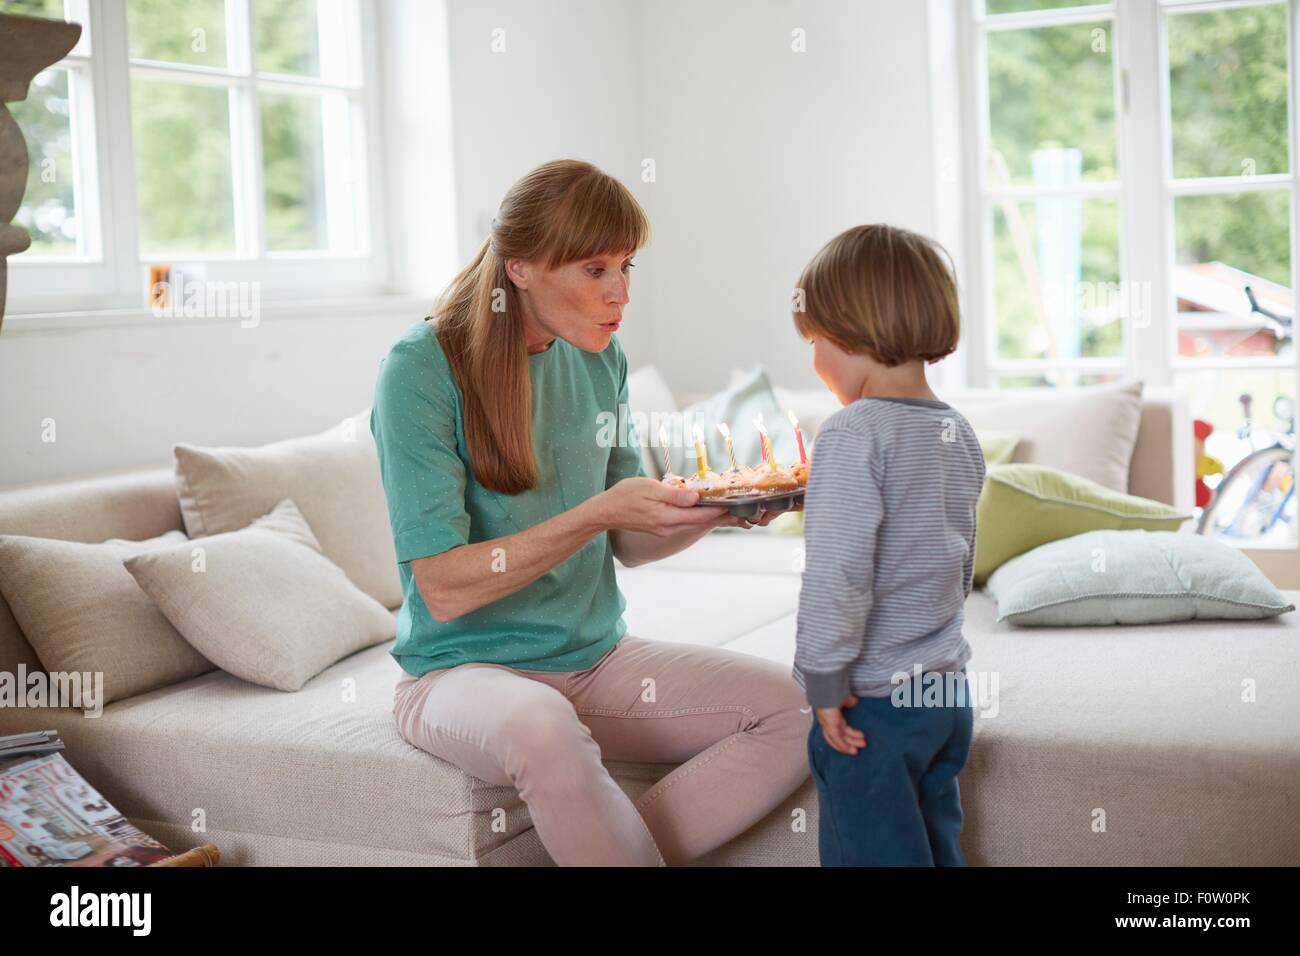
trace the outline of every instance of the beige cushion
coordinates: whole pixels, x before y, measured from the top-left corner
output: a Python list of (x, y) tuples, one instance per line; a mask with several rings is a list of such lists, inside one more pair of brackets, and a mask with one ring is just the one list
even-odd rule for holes
[(1142, 383), (1135, 381), (1061, 390), (1046, 388), (1009, 391), (996, 398), (952, 396), (951, 403), (963, 414), (977, 432), (1004, 431), (1021, 436), (1011, 461), (1044, 465), (1087, 478), (1113, 490), (1128, 493), (1130, 466), (1141, 417)]
[(182, 443), (174, 446), (177, 489), (186, 530), (191, 539), (241, 529), (285, 498), (291, 498), (304, 516), (326, 556), (340, 567), (355, 585), (389, 609), (400, 605), (403, 599), (387, 507), (367, 410), (318, 435), (295, 438), (253, 448), (203, 448)]
[(297, 690), (312, 677), (344, 657), (395, 637), (395, 623), (389, 611), (352, 584), (338, 567), (328, 560), (295, 503), (287, 499), (243, 529), (136, 555), (125, 562), (125, 567), (183, 636), (222, 669), (249, 682), (282, 690)]
[(215, 668), (213, 663), (185, 641), (124, 569), (123, 560), (141, 552), (164, 546), (187, 547), (187, 537), (179, 529), (145, 541), (110, 539), (101, 543), (84, 543), (18, 535), (0, 535), (0, 590), (46, 672), (102, 672), (104, 703), (125, 698), (200, 675)]

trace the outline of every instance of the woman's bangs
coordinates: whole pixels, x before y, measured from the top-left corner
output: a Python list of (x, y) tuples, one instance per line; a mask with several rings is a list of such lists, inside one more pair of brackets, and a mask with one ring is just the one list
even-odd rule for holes
[(598, 256), (634, 253), (646, 244), (649, 233), (649, 224), (643, 210), (629, 192), (613, 179), (600, 183), (591, 183), (594, 188), (582, 190), (561, 208), (554, 218), (547, 245), (551, 252), (547, 259), (548, 268), (553, 269), (565, 264)]

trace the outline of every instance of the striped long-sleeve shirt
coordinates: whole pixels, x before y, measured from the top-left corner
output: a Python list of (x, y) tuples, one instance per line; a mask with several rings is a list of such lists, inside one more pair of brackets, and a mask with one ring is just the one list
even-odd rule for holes
[(793, 675), (813, 707), (838, 707), (850, 691), (859, 696), (886, 697), (893, 691), (895, 673), (960, 670), (972, 653), (962, 633), (964, 607), (973, 579), (977, 503), (985, 477), (984, 458), (971, 425), (958, 411), (941, 401), (909, 398), (867, 398), (853, 401), (826, 420), (816, 437), (805, 503), (805, 564), (799, 601)]

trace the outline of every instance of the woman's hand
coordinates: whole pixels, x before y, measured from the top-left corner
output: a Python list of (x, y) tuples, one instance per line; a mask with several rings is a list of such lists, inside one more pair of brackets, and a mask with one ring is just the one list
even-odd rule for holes
[(700, 497), (696, 491), (670, 487), (648, 476), (624, 479), (595, 497), (594, 502), (599, 511), (602, 523), (606, 528), (645, 532), (661, 536), (668, 536), (686, 529), (704, 530), (721, 527), (765, 527), (778, 516), (789, 511), (803, 511), (803, 500), (798, 501), (790, 508), (780, 511), (764, 511), (750, 518), (732, 515), (725, 507), (695, 507)]
[(789, 512), (803, 510), (803, 500), (799, 499), (792, 507), (777, 511), (762, 511), (755, 517), (742, 517), (732, 515), (724, 509), (720, 509), (723, 513), (725, 520), (720, 520), (717, 527), (738, 527), (742, 528), (765, 527), (778, 517)]
[(709, 507), (695, 507), (700, 495), (692, 490), (669, 487), (656, 479), (638, 476), (621, 480), (592, 499), (604, 527), (646, 533), (664, 537), (689, 529), (703, 530), (718, 526), (719, 516), (731, 517), (726, 510)]

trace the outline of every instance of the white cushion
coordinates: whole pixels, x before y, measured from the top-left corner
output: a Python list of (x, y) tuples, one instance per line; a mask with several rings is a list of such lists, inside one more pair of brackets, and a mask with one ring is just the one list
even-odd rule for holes
[[(806, 443), (810, 443), (825, 420), (843, 407), (838, 398), (826, 387), (792, 389), (773, 384), (773, 391), (778, 405), (783, 413), (793, 409)], [(734, 367), (731, 372), (728, 387), (734, 387), (750, 370)]]
[(0, 535), (0, 590), (46, 672), (103, 674), (101, 705), (182, 681), (214, 669), (214, 664), (185, 641), (123, 567), (123, 560), (140, 552), (168, 546), (188, 547), (187, 537), (177, 529), (150, 539), (137, 541), (113, 538), (96, 544), (17, 535)]
[(186, 640), (229, 674), (263, 686), (292, 692), (343, 657), (395, 637), (395, 622), (390, 612), (351, 583), (341, 570), (321, 554), (320, 546), (293, 501), (286, 499), (246, 528), (135, 555), (124, 562), (127, 570)]
[(1142, 382), (1134, 381), (1066, 389), (1042, 388), (970, 392), (952, 392), (939, 396), (959, 410), (978, 432), (992, 431), (1007, 432), (1021, 436), (1011, 461), (1044, 465), (1084, 477), (1114, 490), (1127, 493), (1130, 466), (1141, 417)]
[(285, 498), (293, 499), (329, 559), (339, 566), (356, 586), (388, 608), (398, 607), (403, 601), (393, 537), (367, 408), (325, 432), (249, 448), (205, 448), (182, 443), (174, 446), (177, 489), (186, 531), (191, 539), (244, 528)]

